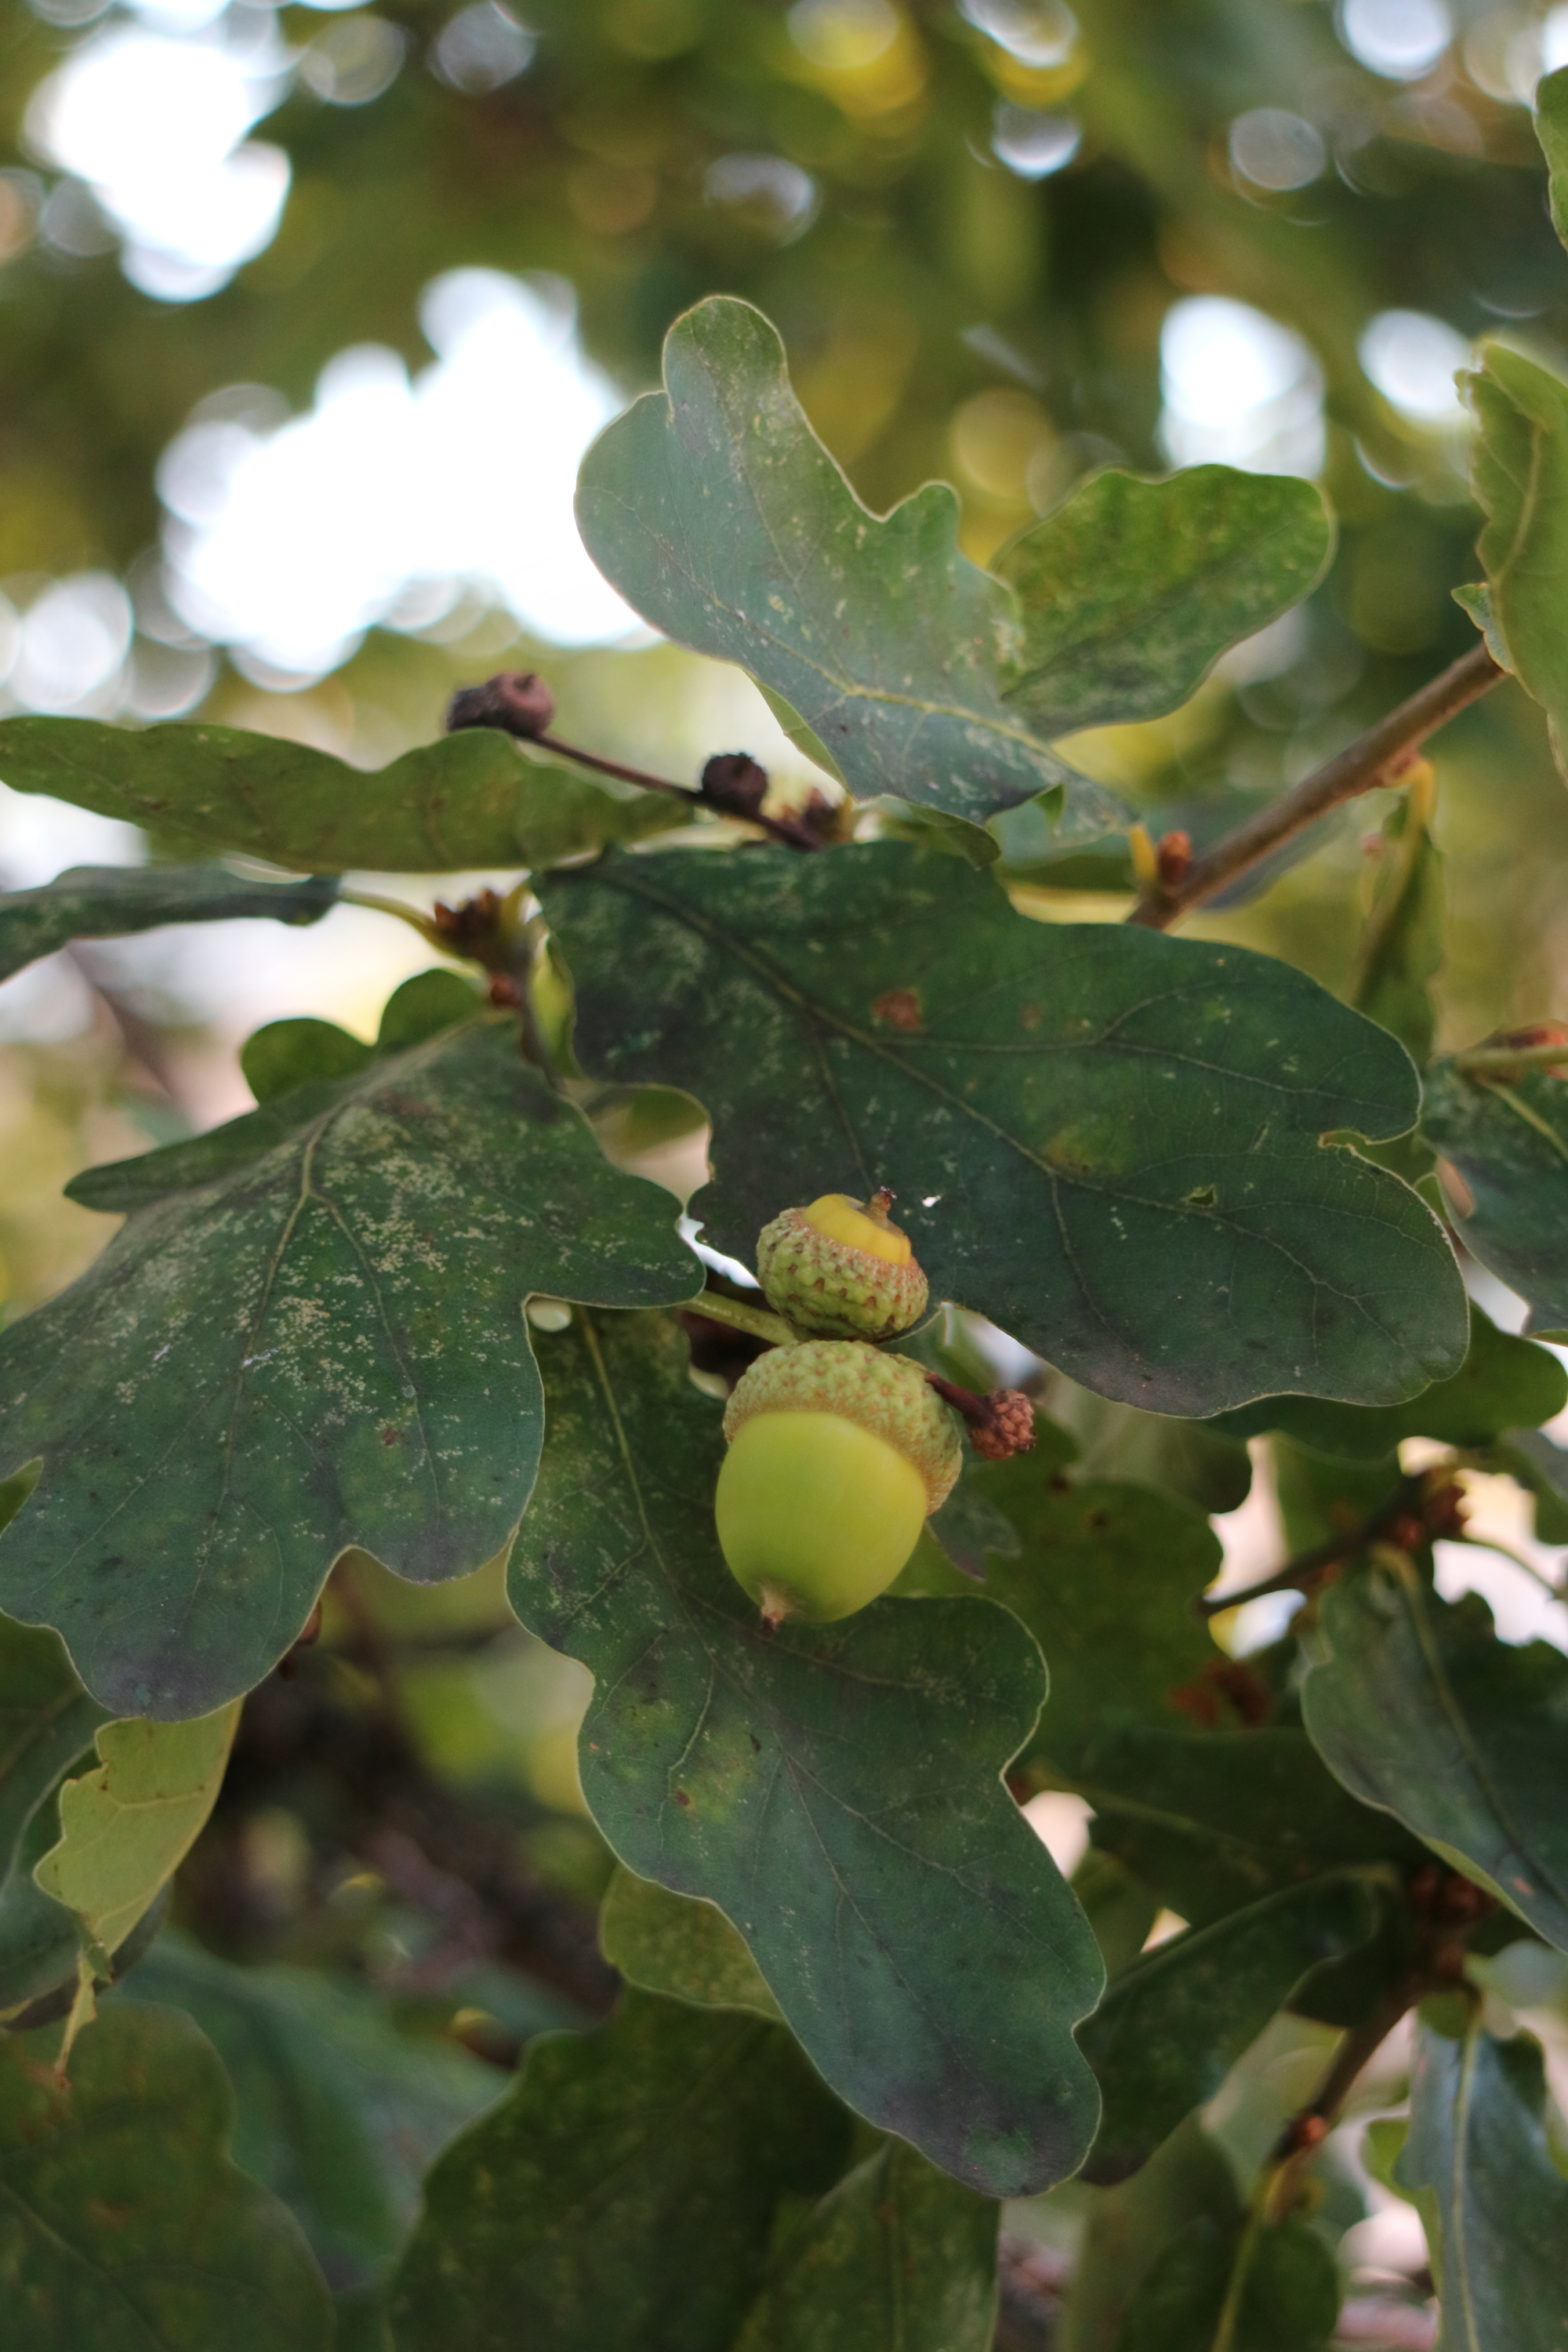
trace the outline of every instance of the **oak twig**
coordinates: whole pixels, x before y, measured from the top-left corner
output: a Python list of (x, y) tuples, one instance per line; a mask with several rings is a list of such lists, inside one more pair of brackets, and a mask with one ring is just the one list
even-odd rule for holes
[(1456, 1508), (1459, 1494), (1445, 1476), (1434, 1489), (1427, 1472), (1405, 1476), (1386, 1502), (1353, 1527), (1298, 1554), (1268, 1576), (1245, 1588), (1202, 1596), (1195, 1604), (1201, 1616), (1214, 1617), (1275, 1593), (1293, 1589), (1309, 1590), (1320, 1578), (1379, 1539), (1397, 1540), (1402, 1536), (1414, 1544), (1437, 1532), (1457, 1532)]
[(1183, 868), (1155, 875), (1127, 919), (1145, 927), (1164, 929), (1346, 801), (1397, 779), (1398, 771), (1428, 736), (1507, 675), (1481, 642), (1285, 794)]

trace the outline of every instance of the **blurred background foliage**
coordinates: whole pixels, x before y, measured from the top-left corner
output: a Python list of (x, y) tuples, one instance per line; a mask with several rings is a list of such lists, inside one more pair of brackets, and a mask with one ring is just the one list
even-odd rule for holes
[[(507, 665), (546, 671), (569, 738), (682, 776), (743, 742), (790, 781), (800, 764), (745, 681), (649, 639), (594, 575), (570, 528), (569, 487), (582, 446), (625, 398), (657, 381), (660, 337), (685, 304), (719, 289), (754, 299), (780, 326), (809, 415), (868, 502), (882, 508), (934, 474), (957, 483), (968, 551), (982, 562), (1093, 467), (1220, 461), (1321, 477), (1342, 519), (1337, 563), (1310, 604), (1240, 650), (1175, 718), (1079, 740), (1073, 756), (1200, 840), (1306, 771), (1474, 640), (1450, 593), (1475, 575), (1457, 366), (1490, 333), (1568, 360), (1568, 264), (1551, 232), (1528, 102), (1542, 68), (1568, 62), (1568, 9), (1461, 0), (445, 0), (340, 7), (222, 0), (13, 0), (0, 22), (0, 710), (219, 720), (301, 738), (372, 765), (437, 732), (452, 687)], [(531, 2030), (601, 2013), (614, 1990), (591, 1925), (610, 1862), (576, 1797), (573, 1737), (585, 1679), (512, 1625), (495, 1575), (418, 1593), (355, 1560), (333, 1579), (321, 1650), (254, 1696), (218, 1814), (179, 1883), (180, 1922), (221, 1954), (327, 1966), (503, 2061)], [(431, 957), (411, 931), (348, 907), (305, 934), (240, 924), (72, 949), (0, 990), (0, 1271), (15, 1313), (53, 1293), (99, 1251), (108, 1228), (59, 1194), (71, 1172), (245, 1108), (233, 1048), (266, 1018), (322, 1013), (369, 1033), (388, 988)], [(1438, 1044), (1567, 1009), (1568, 806), (1533, 706), (1507, 688), (1442, 736), (1434, 820), (1450, 903)], [(1305, 857), (1191, 927), (1272, 949), (1351, 993), (1391, 795), (1310, 836)], [(156, 842), (0, 786), (0, 888), (43, 881), (65, 864), (156, 856)], [(1121, 872), (1103, 861), (1074, 877), (1018, 873), (1019, 904), (1046, 921), (1119, 914)], [(1244, 2130), (1265, 2141), (1318, 2047), (1296, 2026), (1235, 2093)]]

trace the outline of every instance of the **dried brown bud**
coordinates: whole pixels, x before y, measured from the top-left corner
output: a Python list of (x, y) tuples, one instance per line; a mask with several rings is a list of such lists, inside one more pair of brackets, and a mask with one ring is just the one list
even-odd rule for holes
[(502, 672), (480, 685), (459, 690), (451, 697), (446, 722), (448, 732), (474, 727), (495, 728), (526, 740), (535, 740), (546, 734), (554, 721), (555, 703), (544, 681), (535, 673)]
[(1163, 835), (1155, 847), (1156, 876), (1161, 887), (1167, 889), (1177, 888), (1186, 878), (1192, 864), (1192, 849), (1190, 836), (1186, 831), (1174, 830)]
[(767, 772), (746, 752), (716, 754), (709, 758), (702, 771), (701, 796), (711, 807), (742, 816), (755, 816), (763, 806), (769, 786)]

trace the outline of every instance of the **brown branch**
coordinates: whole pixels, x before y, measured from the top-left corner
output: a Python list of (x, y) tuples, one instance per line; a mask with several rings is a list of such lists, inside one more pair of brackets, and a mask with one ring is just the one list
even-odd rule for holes
[(1345, 802), (1396, 779), (1399, 770), (1428, 736), (1507, 675), (1481, 642), (1335, 756), (1171, 879), (1157, 877), (1127, 918), (1129, 922), (1163, 930)]
[(447, 717), (448, 732), (479, 726), (509, 733), (593, 772), (647, 790), (677, 798), (730, 819), (754, 825), (781, 844), (800, 851), (814, 851), (826, 845), (832, 804), (819, 794), (798, 817), (772, 817), (760, 807), (768, 783), (766, 772), (747, 753), (716, 755), (706, 763), (700, 785), (689, 786), (569, 743), (550, 731), (556, 710), (548, 688), (535, 673), (501, 672), (479, 686), (460, 689), (451, 697)]
[(1454, 1532), (1457, 1492), (1444, 1474), (1440, 1486), (1432, 1488), (1426, 1473), (1405, 1476), (1388, 1500), (1354, 1527), (1292, 1557), (1282, 1567), (1249, 1587), (1202, 1596), (1196, 1604), (1199, 1614), (1209, 1619), (1260, 1598), (1291, 1589), (1308, 1590), (1322, 1577), (1379, 1539), (1404, 1539), (1415, 1545), (1434, 1532)]

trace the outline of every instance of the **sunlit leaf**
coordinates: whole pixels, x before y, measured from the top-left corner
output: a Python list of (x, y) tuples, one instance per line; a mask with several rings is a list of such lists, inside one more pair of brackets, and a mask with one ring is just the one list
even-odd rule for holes
[(1043, 735), (1154, 718), (1184, 703), (1226, 648), (1263, 627), (1313, 589), (1332, 553), (1334, 531), (1319, 491), (1306, 481), (1210, 465), (1155, 481), (1108, 469), (1080, 484), (1062, 506), (1010, 543), (995, 567), (1017, 594), (1022, 625), (1006, 691), (1008, 703)]
[(743, 666), (822, 744), (854, 796), (891, 795), (975, 819), (1044, 791), (1063, 794), (1062, 837), (1087, 837), (1127, 821), (1120, 803), (1059, 761), (1003, 699), (1020, 623), (1012, 592), (959, 553), (957, 496), (945, 485), (929, 484), (881, 519), (869, 512), (813, 433), (792, 391), (778, 334), (750, 304), (714, 296), (678, 319), (665, 342), (663, 392), (646, 394), (591, 447), (578, 478), (577, 513), (584, 540), (599, 567), (644, 618), (682, 644)]
[(616, 857), (543, 886), (577, 987), (579, 1055), (598, 1075), (686, 1086), (713, 1115), (715, 1183), (695, 1198), (710, 1241), (744, 1259), (768, 1218), (825, 1190), (891, 1186), (934, 1293), (979, 1311), (1092, 1388), (1170, 1413), (1204, 1414), (1278, 1388), (1390, 1403), (1453, 1371), (1466, 1344), (1464, 1291), (1435, 1219), (1403, 1184), (1323, 1138), (1343, 1130), (1389, 1137), (1415, 1118), (1415, 1074), (1398, 1044), (1282, 962), (1126, 926), (1043, 926), (1016, 915), (986, 876), (891, 845), (801, 855)]
[(539, 1340), (549, 1416), (540, 1484), (512, 1557), (509, 1592), (524, 1623), (592, 1668), (598, 1685), (579, 1740), (583, 1791), (617, 1856), (640, 1875), (717, 1904), (741, 1933), (792, 2031), (833, 2089), (870, 2120), (905, 2135), (947, 2170), (994, 2195), (1040, 2188), (1074, 2170), (1094, 2132), (1096, 2097), (1071, 2029), (1095, 2002), (1102, 1971), (1092, 1936), (1054, 1864), (1001, 1785), (1000, 1771), (1030, 1733), (1044, 1688), (1037, 1648), (1013, 1617), (981, 1599), (884, 1601), (821, 1628), (786, 1624), (770, 1639), (718, 1554), (711, 1503), (721, 1452), (718, 1408), (689, 1384), (683, 1340), (663, 1319), (575, 1317), (572, 1329)]
[(111, 1721), (99, 1727), (97, 1769), (65, 1782), (59, 1796), (60, 1841), (38, 1862), (34, 1876), (42, 1890), (75, 1914), (96, 1968), (106, 1974), (110, 1955), (141, 1918), (182, 1861), (210, 1815), (225, 1770), (238, 1719), (237, 1701), (204, 1717), (182, 1722), (155, 1723), (137, 1719)]

